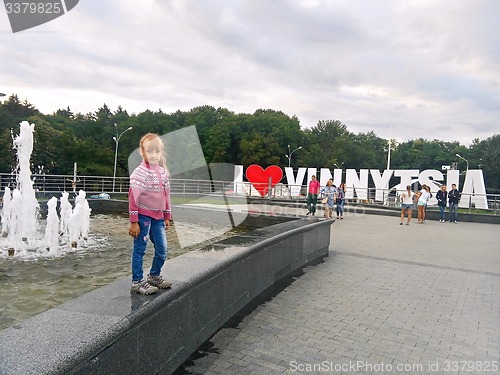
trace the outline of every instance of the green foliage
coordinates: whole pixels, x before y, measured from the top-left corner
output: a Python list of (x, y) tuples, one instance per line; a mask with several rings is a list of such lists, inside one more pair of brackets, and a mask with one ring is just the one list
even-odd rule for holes
[[(130, 127), (130, 131), (120, 138), (117, 159), (117, 176), (126, 176), (128, 172), (127, 158), (137, 147), (142, 135), (152, 131), (161, 135), (190, 126), (196, 126), (206, 163), (228, 163), (241, 164), (245, 167), (255, 163), (265, 168), (270, 165), (288, 166), (288, 152), (295, 149), (290, 162), (294, 168), (301, 166), (321, 168), (352, 168), (358, 170), (364, 168), (385, 169), (387, 165), (388, 140), (378, 137), (373, 131), (355, 134), (348, 130), (347, 125), (338, 120), (321, 120), (311, 129), (302, 129), (296, 116), (291, 117), (280, 111), (269, 109), (258, 109), (252, 114), (236, 113), (224, 108), (216, 108), (208, 105), (196, 107), (188, 111), (178, 111), (168, 114), (161, 111), (147, 110), (138, 114), (130, 114), (120, 106), (114, 111), (104, 103), (97, 111), (85, 114), (72, 112), (70, 108), (60, 109), (50, 115), (42, 114), (30, 103), (13, 95), (0, 103), (0, 146), (3, 151), (0, 155), (0, 172), (11, 172), (15, 163), (15, 154), (12, 148), (12, 137), (18, 133), (20, 122), (26, 120), (35, 124), (34, 172), (43, 168), (43, 173), (60, 174), (73, 174), (73, 163), (77, 162), (79, 174), (112, 176), (116, 143), (113, 139)], [(496, 134), (485, 140), (474, 139), (468, 148), (456, 142), (417, 139), (399, 143), (391, 142), (391, 169), (437, 169), (456, 161), (461, 170), (465, 170), (465, 162), (457, 157), (457, 153), (467, 159), (471, 169), (483, 168), (488, 190), (500, 189), (500, 135)], [(190, 163), (188, 157), (180, 163)]]

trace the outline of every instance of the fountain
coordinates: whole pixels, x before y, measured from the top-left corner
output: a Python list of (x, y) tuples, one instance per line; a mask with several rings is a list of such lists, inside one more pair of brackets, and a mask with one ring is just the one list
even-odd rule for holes
[[(38, 218), (39, 210), (29, 168), (29, 157), (24, 157), (24, 152), (31, 154), (33, 143), (33, 125), (22, 122), (20, 135), (15, 141), (17, 152), (23, 154), (23, 164), (19, 163), (17, 168), (18, 180), (23, 180), (23, 189), (17, 182), (16, 189), (6, 189), (3, 198), (3, 208), (0, 212), (0, 280), (2, 284), (0, 299), (3, 303), (0, 309), (0, 331), (5, 328), (58, 305), (130, 274), (130, 254), (132, 247), (132, 239), (127, 233), (129, 222), (125, 212), (119, 209), (113, 214), (99, 214), (95, 208), (89, 221), (91, 211), (84, 192), (80, 191), (75, 198), (74, 208), (70, 202), (70, 193), (63, 191), (58, 201), (54, 196), (47, 203), (47, 218)], [(219, 214), (210, 207), (202, 206), (212, 200), (222, 206), (228, 204), (235, 208), (246, 204), (246, 198), (225, 197), (216, 195), (210, 199), (195, 199), (179, 203), (175, 209), (175, 220), (168, 230), (169, 259), (206, 245), (210, 251), (223, 248), (212, 244), (246, 230), (245, 228), (233, 229), (243, 221), (244, 215), (222, 210)], [(190, 128), (181, 132), (176, 130), (165, 142), (171, 151), (172, 172), (179, 174), (204, 164), (192, 174), (207, 179), (208, 171), (195, 130)], [(21, 234), (20, 227), (25, 225), (20, 217), (24, 212), (22, 207), (25, 199), (35, 203), (32, 217), (33, 235)], [(234, 166), (212, 168), (212, 175), (219, 180), (232, 178), (232, 174), (224, 175), (223, 171), (234, 171)], [(186, 142), (198, 147), (198, 153), (191, 149), (190, 158), (185, 158)], [(145, 255), (144, 264), (151, 264), (154, 253), (150, 246)], [(192, 215), (193, 206), (203, 214)], [(140, 154), (134, 152), (136, 162), (140, 162)], [(93, 232), (89, 236), (90, 225)]]
[(53, 197), (47, 202), (48, 212), (44, 234), (40, 233), (38, 217), (39, 213), (39, 204), (36, 197), (31, 177), (30, 160), (33, 149), (33, 139), (34, 125), (24, 121), (20, 125), (20, 132), (13, 142), (17, 155), (18, 163), (16, 167), (17, 174), (16, 187), (11, 193), (10, 187), (6, 187), (3, 197), (3, 206), (1, 216), (1, 228), (2, 238), (0, 242), (0, 257), (5, 255), (31, 259), (46, 256), (56, 256), (64, 254), (66, 243), (70, 243), (73, 248), (77, 247), (78, 241), (87, 238), (89, 229), (90, 209), (85, 197), (85, 192), (81, 190), (75, 200), (75, 208), (72, 209), (68, 199), (69, 194), (64, 191), (60, 199), (60, 220), (57, 211), (57, 198)]

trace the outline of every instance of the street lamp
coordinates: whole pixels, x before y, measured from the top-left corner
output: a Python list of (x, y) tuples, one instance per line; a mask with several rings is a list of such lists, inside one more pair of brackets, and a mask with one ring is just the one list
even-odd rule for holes
[(341, 168), (344, 163), (343, 161), (340, 165), (339, 167), (336, 163), (333, 163), (334, 166), (338, 169), (343, 169)]
[(298, 150), (303, 148), (304, 147), (300, 146), (292, 151), (290, 153), (290, 145), (288, 145), (288, 155), (286, 155), (284, 156), (288, 158), (288, 167), (292, 166), (291, 165), (291, 158), (293, 153)]
[(114, 164), (113, 183), (113, 187), (112, 191), (115, 192), (115, 183), (116, 175), (117, 161), (117, 157), (118, 147), (119, 141), (122, 135), (126, 132), (132, 129), (132, 127), (130, 127), (125, 130), (120, 134), (118, 136), (118, 130), (116, 122), (115, 125), (114, 123), (116, 134), (116, 138), (114, 135), (113, 139), (115, 142), (115, 153)]
[(460, 158), (466, 162), (466, 171), (468, 171), (469, 167), (469, 165), (468, 160), (463, 157), (457, 153), (456, 152), (456, 156)]

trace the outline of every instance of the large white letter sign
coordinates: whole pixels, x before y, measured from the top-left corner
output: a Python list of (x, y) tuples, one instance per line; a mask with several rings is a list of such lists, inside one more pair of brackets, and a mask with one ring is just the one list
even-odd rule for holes
[(412, 177), (418, 177), (419, 175), (419, 170), (395, 170), (394, 172), (394, 176), (396, 177), (400, 177), (400, 183), (398, 189), (400, 191), (405, 191), (407, 186), (412, 184)]
[(394, 170), (385, 170), (381, 176), (379, 169), (370, 169), (370, 173), (376, 189), (375, 197), (375, 201), (384, 201), (384, 197), (387, 199), (389, 188), (389, 182)]
[(450, 191), (451, 189), (452, 184), (454, 184), (456, 185), (458, 190), (460, 190), (459, 179), (459, 175), (460, 171), (458, 170), (448, 170), (447, 173), (447, 191)]
[(321, 187), (325, 186), (329, 179), (332, 178), (333, 180), (330, 169), (326, 168), (321, 168), (320, 171), (320, 179), (319, 179)]
[[(361, 168), (359, 178), (355, 169), (346, 169), (346, 199), (354, 199), (354, 190), (356, 190), (356, 195), (359, 200), (367, 200), (368, 196), (367, 192), (368, 190), (368, 169), (362, 169)], [(354, 189), (349, 189), (352, 187)]]
[(338, 187), (341, 184), (342, 180), (342, 170), (340, 169), (334, 169), (334, 174), (333, 178), (330, 169), (326, 168), (321, 168), (320, 171), (320, 182), (321, 186), (325, 186), (329, 179), (332, 178), (333, 180), (333, 184)]
[(469, 207), (469, 202), (474, 204), (476, 208), (488, 209), (486, 193), (483, 174), (481, 169), (477, 170), (468, 170), (465, 179), (464, 185), (462, 190), (461, 197), (459, 204), (459, 207)]
[(297, 178), (294, 178), (293, 169), (292, 167), (285, 167), (285, 172), (290, 193), (291, 196), (299, 196), (300, 194), (301, 187), (304, 183), (304, 179), (306, 171), (306, 168), (300, 168), (298, 169)]

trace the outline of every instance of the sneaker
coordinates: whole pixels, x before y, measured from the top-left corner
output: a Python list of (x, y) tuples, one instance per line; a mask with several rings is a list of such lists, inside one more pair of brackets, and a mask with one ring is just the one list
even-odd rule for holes
[(306, 214), (306, 216), (310, 214), (312, 212), (308, 211)]
[(154, 276), (148, 275), (147, 280), (147, 282), (155, 287), (162, 289), (166, 289), (171, 287), (172, 285), (172, 283), (164, 279), (161, 275), (159, 276)]
[(403, 225), (402, 221), (399, 225)]
[(138, 293), (144, 295), (148, 295), (153, 294), (157, 292), (158, 288), (149, 284), (149, 283), (144, 279), (140, 281), (136, 281), (132, 282), (132, 285), (130, 291), (133, 293)]

